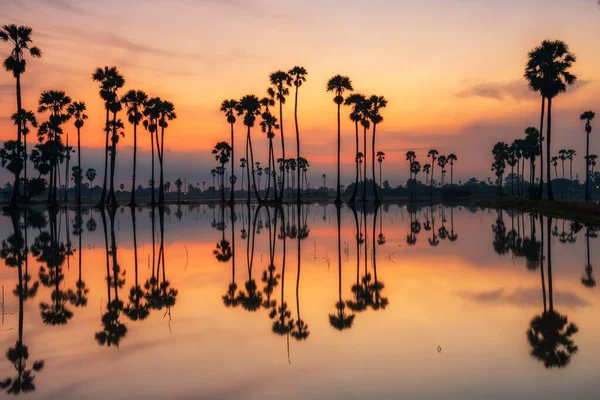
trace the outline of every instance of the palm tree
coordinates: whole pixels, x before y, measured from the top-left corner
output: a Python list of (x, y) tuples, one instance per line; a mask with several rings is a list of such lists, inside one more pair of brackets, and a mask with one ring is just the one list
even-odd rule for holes
[[(212, 151), (212, 154), (215, 155), (216, 160), (221, 164), (221, 169), (223, 172), (225, 168), (225, 164), (229, 162), (230, 158), (232, 155), (232, 149), (230, 145), (226, 142), (218, 142)], [(221, 176), (221, 201), (225, 203), (225, 190), (224, 173)]]
[[(269, 196), (271, 183), (271, 174), (273, 179), (274, 197), (276, 200), (278, 196), (277, 186), (275, 176), (271, 171), (275, 171), (275, 160), (273, 144), (273, 139), (275, 135), (273, 131), (275, 129), (279, 129), (279, 125), (277, 119), (270, 111), (270, 106), (274, 106), (275, 102), (274, 98), (275, 96), (274, 92), (271, 87), (267, 91), (270, 97), (265, 97), (260, 100), (261, 105), (264, 109), (261, 115), (262, 119), (260, 123), (261, 129), (262, 132), (267, 134), (268, 144), (269, 142), (268, 159), (268, 166), (265, 170), (267, 177), (267, 190), (265, 196), (265, 200), (267, 200)], [(262, 176), (262, 167), (259, 171), (259, 176)], [(259, 179), (259, 187), (260, 185), (260, 177)]]
[[(273, 95), (279, 102), (279, 110), (280, 132), (282, 151), (281, 159), (285, 159), (285, 146), (283, 122), (283, 105), (286, 101), (286, 98), (289, 94), (289, 88), (292, 84), (292, 78), (287, 72), (280, 70), (270, 73), (269, 77), (271, 85), (273, 85), (272, 90)], [(279, 197), (283, 199), (283, 193), (284, 189), (281, 185)]]
[(158, 129), (155, 136), (160, 169), (159, 186), (159, 204), (164, 205), (164, 134), (165, 130), (168, 126), (168, 121), (171, 121), (177, 118), (174, 105), (168, 101), (161, 101), (158, 105), (158, 126), (161, 128), (160, 141), (159, 143)]
[(348, 96), (344, 101), (344, 105), (348, 105), (352, 106), (352, 110), (349, 116), (351, 120), (355, 123), (355, 162), (356, 168), (355, 183), (352, 195), (350, 199), (350, 204), (355, 202), (359, 181), (359, 160), (357, 156), (359, 152), (359, 133), (358, 126), (362, 119), (363, 112), (366, 106), (366, 97), (361, 94), (356, 93)]
[(556, 156), (552, 156), (551, 158), (551, 162), (553, 166), (554, 166), (556, 179), (558, 179), (558, 175), (557, 168), (559, 157)]
[(149, 99), (148, 99), (144, 106), (144, 111), (143, 113), (146, 118), (143, 122), (144, 128), (150, 133), (151, 151), (151, 178), (149, 182), (151, 191), (151, 205), (155, 205), (155, 161), (154, 163), (155, 155), (155, 144), (154, 136), (157, 135), (158, 129), (159, 112), (162, 101), (159, 97), (154, 97)]
[(565, 177), (564, 164), (568, 157), (567, 154), (567, 150), (563, 149), (561, 149), (560, 151), (559, 149), (558, 157), (561, 161), (562, 165), (562, 179), (566, 178)]
[[(255, 195), (258, 201), (260, 201), (260, 196), (257, 190), (254, 166), (254, 160), (251, 136), (251, 129), (254, 125), (257, 116), (260, 115), (261, 109), (261, 105), (259, 99), (254, 95), (246, 95), (238, 102), (236, 110), (239, 116), (244, 115), (244, 123), (247, 127), (246, 152), (246, 157), (245, 157), (249, 164), (247, 167), (248, 186), (250, 186), (250, 168), (252, 171), (252, 176)], [(247, 202), (250, 202), (250, 190), (248, 187), (248, 195)]]
[(367, 131), (371, 125), (370, 115), (372, 111), (371, 99), (369, 97), (365, 102), (361, 111), (361, 124), (363, 127), (363, 145), (362, 160), (364, 163), (363, 168), (362, 185), (362, 202), (366, 201), (367, 172)]
[[(235, 174), (235, 170), (234, 166), (235, 162), (235, 155), (234, 151), (235, 147), (234, 142), (234, 125), (236, 121), (235, 113), (238, 102), (234, 98), (229, 100), (224, 100), (221, 104), (220, 111), (224, 113), (230, 126), (231, 142), (231, 175), (234, 176)], [(235, 180), (232, 180), (231, 184), (230, 201), (232, 203), (234, 202)]]
[(46, 134), (48, 142), (52, 144), (52, 151), (50, 163), (50, 186), (48, 203), (56, 203), (56, 196), (58, 173), (58, 162), (61, 157), (61, 137), (62, 131), (61, 124), (65, 122), (70, 118), (70, 114), (66, 113), (71, 102), (71, 98), (66, 95), (64, 91), (49, 90), (41, 93), (39, 100), (38, 113), (48, 112), (52, 113), (47, 124), (42, 124), (38, 133), (40, 138)]
[(89, 197), (91, 201), (91, 197), (93, 188), (93, 181), (95, 180), (96, 176), (96, 170), (93, 168), (88, 168), (86, 171), (85, 175), (86, 177), (90, 182), (90, 186)]
[(383, 184), (382, 177), (382, 164), (385, 158), (385, 153), (382, 151), (378, 151), (376, 155), (378, 163), (379, 163), (379, 179), (380, 177), (379, 182), (381, 188)]
[(592, 111), (587, 111), (582, 113), (580, 117), (580, 121), (586, 121), (585, 129), (586, 133), (586, 158), (585, 156), (586, 164), (586, 178), (585, 197), (585, 201), (588, 202), (590, 197), (589, 181), (590, 181), (590, 156), (589, 152), (590, 142), (590, 135), (592, 131), (591, 121), (595, 118), (595, 113)]
[(453, 168), (454, 162), (458, 161), (457, 160), (457, 156), (453, 153), (452, 153), (447, 156), (447, 159), (450, 165), (451, 179), (451, 186), (453, 186)]
[[(27, 51), (31, 57), (38, 58), (42, 56), (41, 50), (35, 46), (31, 46), (32, 42), (31, 36), (32, 32), (32, 28), (25, 26), (19, 26), (12, 24), (10, 25), (4, 25), (0, 31), (0, 39), (4, 42), (8, 42), (12, 48), (9, 56), (5, 59), (3, 64), (6, 71), (12, 73), (16, 80), (17, 113), (21, 114), (23, 112), (21, 94), (21, 75), (26, 71), (27, 60), (24, 58)], [(10, 207), (15, 207), (18, 201), (19, 193), (20, 169), (16, 169), (15, 180), (13, 187), (13, 192), (10, 204)], [(21, 155), (22, 129), (22, 124), (17, 124), (17, 154)]]
[(444, 180), (445, 172), (446, 172), (445, 168), (448, 162), (448, 161), (446, 157), (447, 156), (441, 155), (438, 158), (438, 165), (441, 169), (441, 187), (445, 186), (444, 185)]
[[(546, 145), (547, 161), (546, 169), (548, 185), (548, 200), (554, 200), (551, 182), (550, 169), (551, 139), (551, 121), (552, 101), (554, 97), (566, 91), (567, 87), (575, 83), (577, 79), (575, 75), (571, 74), (569, 71), (576, 59), (575, 55), (569, 52), (569, 48), (567, 44), (562, 41), (552, 41), (544, 40), (541, 44), (529, 52), (525, 73), (524, 75), (528, 82), (530, 89), (540, 92), (543, 99), (547, 99), (548, 106)], [(543, 111), (541, 118), (543, 121)]]
[[(84, 121), (89, 117), (85, 114), (86, 108), (85, 102), (74, 102), (69, 105), (67, 112), (74, 118), (74, 124), (77, 130), (77, 146), (78, 164), (77, 168), (82, 172), (81, 163), (81, 142), (80, 133), (81, 129), (84, 125)], [(76, 203), (81, 205), (81, 180), (76, 181)]]
[(341, 106), (344, 101), (343, 95), (346, 90), (353, 91), (352, 83), (349, 77), (339, 75), (335, 75), (334, 77), (330, 78), (327, 84), (327, 91), (335, 93), (334, 101), (337, 106), (337, 193), (335, 202), (341, 204), (341, 166), (340, 162), (341, 148), (341, 122), (340, 118)]
[[(300, 140), (298, 124), (298, 90), (301, 85), (306, 81), (306, 75), (308, 74), (305, 68), (300, 66), (295, 66), (287, 72), (289, 74), (295, 87), (295, 99), (294, 114), (296, 133), (296, 141), (297, 153), (296, 160), (300, 158)], [(296, 201), (300, 203), (300, 191), (298, 187), (296, 197)], [(298, 168), (297, 173), (297, 180), (300, 181), (300, 171)]]
[(11, 117), (15, 125), (21, 125), (21, 134), (22, 132), (24, 146), (23, 147), (23, 159), (24, 181), (24, 195), (27, 200), (28, 197), (28, 188), (27, 165), (27, 161), (28, 157), (27, 152), (27, 137), (30, 131), (29, 126), (30, 125), (35, 128), (39, 127), (38, 126), (37, 120), (33, 111), (22, 110), (22, 113), (14, 113)]
[(140, 90), (130, 90), (121, 98), (121, 102), (125, 105), (128, 120), (133, 126), (134, 145), (133, 160), (133, 164), (132, 185), (130, 203), (132, 207), (136, 205), (136, 178), (137, 156), (137, 128), (143, 117), (143, 109), (148, 99), (148, 97), (146, 93)]
[(409, 163), (409, 178), (407, 182), (407, 187), (410, 182), (411, 182), (412, 178), (412, 165), (413, 163), (416, 159), (416, 153), (413, 151), (407, 151), (406, 154), (406, 159)]
[[(105, 127), (105, 156), (103, 182), (101, 197), (99, 202), (99, 206), (104, 207), (107, 195), (108, 164), (109, 146), (110, 120), (110, 114), (111, 108), (114, 108), (113, 103), (118, 102), (117, 90), (123, 87), (125, 82), (124, 77), (120, 74), (115, 66), (111, 67), (106, 66), (103, 68), (97, 68), (92, 75), (93, 80), (100, 83), (100, 97), (104, 100), (106, 112)], [(116, 112), (114, 117), (116, 120)], [(112, 135), (116, 135), (114, 131)]]
[(425, 186), (429, 185), (428, 184), (428, 179), (431, 167), (431, 165), (430, 164), (426, 164), (423, 166), (423, 170), (426, 174), (426, 179)]
[[(242, 169), (242, 173), (241, 175), (242, 177), (241, 188), (242, 192), (244, 189), (244, 171), (247, 166), (247, 159), (245, 158), (240, 158), (240, 168)], [(213, 185), (214, 187), (214, 184)]]
[(427, 156), (431, 158), (431, 168), (430, 189), (430, 197), (432, 200), (433, 194), (433, 190), (434, 172), (435, 164), (439, 153), (437, 150), (433, 149), (428, 152)]
[[(383, 117), (380, 115), (379, 110), (387, 106), (387, 100), (382, 96), (378, 96), (374, 95), (370, 97), (371, 109), (369, 113), (369, 118), (373, 124), (372, 145), (372, 167), (373, 189), (375, 196), (375, 201), (378, 202), (381, 200), (377, 191), (375, 173), (375, 156), (376, 134), (376, 128), (379, 123), (383, 122)], [(365, 150), (366, 153), (366, 147)]]

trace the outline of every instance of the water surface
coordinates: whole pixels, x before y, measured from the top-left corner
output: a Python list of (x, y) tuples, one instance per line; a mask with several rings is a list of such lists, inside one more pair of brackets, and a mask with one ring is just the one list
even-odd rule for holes
[(599, 387), (600, 323), (597, 311), (600, 298), (592, 266), (598, 263), (600, 241), (593, 228), (533, 215), (463, 207), (387, 205), (351, 208), (319, 204), (278, 208), (238, 205), (234, 208), (205, 205), (161, 208), (120, 209), (113, 214), (92, 209), (63, 209), (55, 215), (39, 208), (0, 217), (2, 237), (0, 280), (4, 293), (0, 346), (5, 356), (0, 359), (0, 377), (5, 391), (41, 399), (368, 399), (565, 399), (596, 399)]

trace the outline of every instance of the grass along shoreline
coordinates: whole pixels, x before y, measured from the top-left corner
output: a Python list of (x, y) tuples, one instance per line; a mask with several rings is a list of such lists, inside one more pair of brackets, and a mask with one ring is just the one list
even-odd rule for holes
[(589, 224), (600, 225), (600, 204), (596, 203), (588, 203), (573, 201), (560, 201), (534, 200), (522, 198), (507, 197), (505, 198), (489, 198), (477, 200), (475, 203), (479, 206), (491, 208), (514, 209), (528, 212), (541, 214), (558, 218), (571, 220)]

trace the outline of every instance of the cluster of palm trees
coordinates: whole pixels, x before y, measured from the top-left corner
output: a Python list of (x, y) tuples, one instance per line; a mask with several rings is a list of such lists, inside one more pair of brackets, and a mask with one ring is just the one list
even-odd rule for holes
[[(296, 201), (301, 202), (303, 189), (308, 183), (306, 173), (309, 166), (308, 160), (301, 156), (301, 146), (298, 119), (298, 97), (299, 89), (306, 80), (307, 72), (305, 68), (296, 66), (287, 72), (279, 70), (269, 74), (270, 86), (266, 92), (267, 96), (260, 99), (254, 95), (246, 95), (239, 100), (229, 99), (222, 102), (220, 110), (223, 112), (230, 127), (230, 141), (226, 159), (230, 161), (230, 202), (234, 202), (235, 186), (237, 179), (235, 172), (235, 142), (234, 128), (237, 117), (243, 117), (243, 124), (247, 127), (245, 157), (240, 158), (240, 166), (242, 170), (242, 186), (245, 169), (247, 181), (247, 201), (251, 200), (251, 190), (258, 201), (282, 202), (289, 172), (295, 172), (292, 183), (296, 182)], [(356, 137), (356, 182), (350, 202), (354, 202), (357, 196), (359, 175), (362, 171), (362, 199), (366, 199), (367, 153), (367, 134), (372, 125), (371, 150), (371, 165), (375, 200), (379, 202), (380, 196), (376, 188), (376, 177), (375, 160), (380, 164), (380, 181), (382, 173), (381, 165), (386, 155), (382, 150), (375, 153), (376, 143), (376, 128), (383, 120), (379, 110), (387, 106), (387, 100), (383, 97), (374, 95), (369, 97), (359, 94), (352, 94), (345, 98), (343, 94), (353, 90), (350, 78), (336, 74), (327, 83), (326, 90), (335, 94), (334, 101), (337, 106), (338, 125), (337, 150), (337, 187), (336, 202), (341, 204), (341, 166), (340, 162), (341, 146), (341, 105), (347, 105), (353, 107), (349, 118), (355, 123)], [(286, 158), (283, 116), (283, 107), (292, 87), (294, 87), (294, 117), (296, 136), (296, 158)], [(251, 131), (260, 115), (260, 126), (268, 141), (268, 166), (262, 170), (256, 166), (261, 164), (255, 160)], [(267, 174), (267, 188), (263, 197), (256, 182), (256, 174), (260, 177), (263, 171)], [(276, 150), (273, 142), (276, 130), (280, 130), (281, 148), (281, 157), (275, 157)], [(225, 174), (225, 166), (221, 163), (223, 153), (215, 148), (213, 152), (219, 161), (221, 169), (214, 169), (213, 174)], [(359, 123), (363, 128), (363, 152), (359, 148)], [(270, 108), (279, 105), (279, 118), (272, 113)], [(224, 200), (224, 179), (222, 175), (221, 180), (221, 199)], [(359, 172), (359, 166), (364, 162), (364, 169)]]
[[(65, 162), (65, 202), (70, 179), (69, 173), (76, 186), (76, 203), (81, 204), (81, 188), (84, 175), (81, 159), (81, 132), (87, 118), (85, 102), (72, 100), (63, 90), (49, 90), (41, 92), (37, 112), (47, 116), (47, 120), (39, 124), (33, 111), (22, 108), (21, 77), (27, 68), (26, 54), (38, 59), (42, 54), (39, 48), (32, 46), (32, 28), (23, 26), (5, 25), (0, 32), (0, 40), (10, 43), (12, 49), (4, 64), (5, 69), (13, 74), (16, 80), (17, 112), (11, 117), (17, 128), (17, 140), (6, 141), (0, 152), (0, 161), (15, 177), (10, 207), (15, 207), (20, 201), (41, 194), (47, 184), (49, 204), (58, 204), (57, 194), (60, 183), (59, 167)], [(152, 190), (152, 204), (155, 204), (155, 144), (159, 167), (158, 204), (164, 204), (164, 134), (169, 122), (176, 118), (173, 104), (158, 97), (150, 97), (141, 90), (130, 90), (120, 97), (119, 92), (125, 84), (125, 80), (116, 67), (106, 67), (94, 70), (92, 79), (100, 84), (100, 95), (104, 103), (106, 114), (104, 129), (105, 133), (105, 150), (103, 183), (99, 206), (116, 206), (115, 171), (119, 138), (123, 136), (124, 124), (118, 115), (123, 110), (132, 126), (134, 143), (132, 185), (130, 205), (136, 205), (137, 141), (137, 129), (141, 123), (150, 135), (152, 151), (152, 161), (150, 185)], [(69, 144), (69, 134), (65, 132), (64, 124), (71, 119), (75, 120), (74, 125), (77, 131), (77, 165), (70, 170), (70, 158), (74, 150)], [(37, 128), (38, 143), (29, 155), (27, 151), (27, 136), (31, 127)], [(29, 159), (40, 175), (31, 181), (27, 176), (27, 163)], [(97, 173), (90, 168), (85, 173), (85, 177), (92, 183)], [(22, 170), (25, 176), (21, 180)]]
[[(502, 193), (503, 177), (507, 167), (511, 166), (511, 187), (514, 195), (514, 168), (517, 167), (517, 178), (521, 179), (520, 190), (516, 192), (523, 196), (523, 172), (525, 165), (524, 159), (529, 159), (530, 167), (530, 174), (529, 183), (531, 197), (542, 199), (546, 190), (547, 200), (554, 200), (554, 195), (551, 176), (551, 165), (556, 166), (558, 159), (564, 160), (576, 154), (563, 153), (553, 157), (552, 146), (552, 105), (555, 98), (560, 94), (564, 92), (577, 81), (577, 77), (569, 71), (576, 61), (575, 55), (571, 53), (567, 44), (559, 40), (545, 40), (529, 52), (524, 75), (530, 90), (541, 94), (540, 129), (531, 127), (526, 130), (526, 138), (518, 140), (509, 145), (503, 142), (496, 143), (492, 151), (494, 158), (492, 169), (497, 177), (498, 193)], [(586, 201), (589, 200), (590, 192), (589, 187), (591, 159), (589, 155), (589, 136), (591, 132), (591, 122), (595, 116), (592, 111), (585, 111), (579, 119), (586, 122), (585, 128), (587, 137), (586, 146)], [(539, 170), (539, 178), (536, 177), (535, 166), (536, 157), (540, 157)], [(539, 188), (535, 190), (535, 181), (539, 179)], [(544, 123), (546, 123), (546, 133), (544, 137)], [(546, 145), (544, 150), (544, 140)]]
[(430, 197), (433, 198), (433, 189), (436, 182), (434, 178), (435, 167), (436, 163), (440, 168), (440, 187), (444, 188), (445, 182), (445, 177), (447, 173), (448, 164), (450, 167), (450, 186), (454, 187), (453, 172), (454, 165), (458, 158), (453, 152), (447, 155), (440, 155), (436, 149), (432, 149), (428, 151), (427, 156), (432, 162), (427, 163), (422, 166), (417, 159), (416, 152), (412, 150), (406, 151), (406, 159), (409, 163), (409, 178), (406, 185), (410, 192), (410, 198), (414, 199), (417, 180), (417, 175), (423, 170), (426, 174), (425, 186), (430, 188)]
[[(300, 134), (298, 120), (298, 103), (299, 89), (306, 80), (308, 73), (304, 67), (296, 66), (287, 71), (279, 70), (271, 73), (269, 77), (270, 85), (266, 91), (266, 96), (259, 99), (255, 94), (244, 95), (240, 100), (233, 99), (223, 100), (220, 109), (225, 115), (230, 128), (230, 138), (229, 149), (227, 158), (230, 163), (230, 202), (234, 202), (235, 186), (237, 179), (235, 172), (235, 141), (234, 128), (236, 121), (236, 117), (242, 117), (247, 130), (245, 148), (245, 156), (240, 159), (243, 180), (245, 168), (247, 181), (247, 200), (250, 201), (252, 190), (258, 201), (282, 201), (284, 194), (284, 176), (286, 168), (290, 168), (290, 159), (285, 157), (285, 143), (283, 117), (283, 107), (290, 93), (290, 88), (294, 86), (294, 117), (296, 136), (296, 156), (293, 160), (295, 165), (302, 165), (301, 169), (296, 167), (296, 179), (298, 183), (296, 191), (296, 201), (301, 202), (301, 173), (308, 168), (308, 162), (300, 154)], [(260, 194), (256, 179), (257, 172), (264, 171), (257, 168), (261, 164), (255, 160), (251, 132), (256, 123), (257, 117), (261, 117), (260, 126), (262, 132), (266, 134), (268, 141), (268, 166), (263, 169), (267, 172), (267, 190), (263, 198)], [(280, 131), (281, 147), (281, 157), (275, 157), (275, 149), (273, 144), (276, 129)], [(221, 176), (222, 201), (224, 199), (224, 183), (225, 165), (221, 164), (222, 169), (218, 171)], [(270, 111), (277, 103), (279, 104), (279, 119)], [(218, 161), (222, 162), (220, 151), (217, 157)], [(271, 196), (271, 185), (273, 189)]]

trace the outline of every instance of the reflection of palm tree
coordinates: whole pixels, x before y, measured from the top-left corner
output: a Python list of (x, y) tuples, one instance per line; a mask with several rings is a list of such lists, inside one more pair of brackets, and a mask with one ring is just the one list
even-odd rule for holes
[[(297, 255), (298, 269), (296, 287), (296, 298), (297, 314), (296, 329), (290, 334), (298, 341), (307, 339), (310, 333), (308, 329), (308, 325), (301, 319), (300, 312), (300, 305), (299, 294), (300, 284), (301, 262), (301, 240), (307, 237), (308, 233), (306, 229), (306, 235), (298, 235), (297, 240)], [(298, 203), (297, 206), (297, 218), (298, 224), (301, 224), (302, 218), (302, 205)], [(341, 258), (341, 253), (339, 255)]]
[(136, 212), (135, 207), (131, 206), (130, 209), (132, 218), (133, 240), (134, 259), (135, 279), (135, 284), (130, 288), (128, 300), (129, 300), (128, 304), (125, 306), (123, 311), (128, 318), (133, 321), (139, 320), (143, 320), (148, 317), (149, 313), (148, 305), (142, 301), (144, 298), (144, 293), (141, 286), (139, 285), (138, 276), (138, 265), (137, 242), (136, 217)]
[[(381, 292), (385, 286), (383, 282), (378, 281), (377, 272), (377, 253), (376, 255), (377, 246), (373, 245), (373, 258), (372, 256), (373, 270), (374, 282), (371, 289), (375, 295), (375, 299), (372, 306), (373, 310), (385, 309), (389, 302), (388, 297), (381, 297)], [(374, 244), (375, 242), (377, 220), (377, 215), (381, 206), (376, 205), (374, 214), (373, 219), (372, 240)]]
[(547, 256), (549, 309), (546, 308), (543, 274), (542, 275), (542, 287), (544, 291), (544, 309), (542, 314), (534, 317), (530, 322), (530, 326), (526, 333), (527, 338), (531, 348), (531, 356), (544, 364), (545, 368), (561, 368), (568, 365), (572, 356), (576, 353), (578, 349), (571, 337), (578, 332), (578, 327), (573, 323), (569, 323), (567, 317), (560, 314), (554, 310), (553, 304), (551, 250), (551, 242), (550, 233), (552, 225), (552, 218), (547, 216), (547, 231), (548, 237)]
[(76, 289), (74, 292), (69, 289), (69, 299), (72, 304), (77, 307), (83, 307), (87, 305), (87, 294), (90, 292), (82, 278), (82, 247), (83, 219), (81, 213), (81, 208), (79, 205), (76, 212), (75, 222), (73, 226), (74, 230), (74, 235), (78, 236), (78, 246), (79, 250), (78, 263), (78, 279), (76, 283)]
[(432, 237), (428, 239), (430, 246), (437, 246), (439, 243), (438, 236), (437, 238), (435, 227), (435, 217), (433, 211), (433, 206), (431, 206), (430, 210), (432, 226)]
[(581, 282), (585, 287), (592, 288), (596, 286), (596, 282), (593, 276), (593, 269), (591, 264), (590, 255), (590, 238), (592, 237), (596, 238), (598, 236), (594, 227), (587, 227), (586, 234), (586, 247), (587, 261), (585, 267), (585, 277), (581, 277)]
[[(110, 226), (111, 246), (109, 255), (112, 255), (112, 278), (109, 266), (108, 253), (106, 262), (107, 272), (107, 311), (101, 316), (102, 330), (95, 333), (95, 338), (99, 345), (114, 346), (119, 347), (120, 342), (127, 332), (127, 326), (119, 321), (120, 314), (123, 309), (123, 303), (119, 298), (117, 290), (125, 285), (124, 272), (121, 275), (118, 259), (115, 231), (115, 221), (116, 207), (112, 207), (109, 214), (110, 220)], [(104, 213), (104, 209), (100, 209), (101, 213), (105, 236), (105, 247), (108, 252), (108, 240), (106, 224), (106, 218)], [(112, 298), (111, 287), (114, 288), (114, 298)]]
[[(10, 347), (6, 353), (6, 357), (13, 365), (17, 373), (15, 377), (8, 377), (0, 382), (0, 388), (5, 390), (9, 394), (13, 394), (17, 395), (21, 393), (32, 392), (36, 389), (34, 382), (36, 376), (34, 373), (40, 372), (44, 366), (44, 362), (40, 360), (34, 361), (32, 367), (28, 370), (27, 365), (29, 354), (28, 348), (23, 341), (23, 331), (25, 291), (22, 267), (23, 239), (19, 225), (20, 215), (16, 212), (12, 212), (11, 218), (13, 225), (13, 230), (12, 239), (21, 238), (21, 240), (8, 240), (13, 243), (21, 244), (21, 246), (8, 253), (4, 252), (7, 242), (3, 240), (2, 247), (2, 258), (7, 261), (7, 266), (12, 267), (17, 267), (18, 277), (18, 286), (16, 291), (19, 298), (19, 315), (18, 338), (14, 347)], [(15, 260), (17, 265), (11, 265), (8, 257), (11, 253), (17, 255)]]
[(230, 203), (230, 216), (232, 223), (232, 230), (231, 239), (232, 243), (230, 252), (232, 261), (232, 282), (228, 286), (226, 294), (222, 296), (223, 302), (227, 307), (236, 307), (239, 303), (237, 296), (237, 285), (235, 281), (235, 222), (236, 218), (234, 206), (234, 203)]
[(450, 208), (451, 218), (451, 227), (450, 232), (448, 236), (449, 241), (452, 242), (456, 241), (458, 238), (458, 234), (455, 233), (454, 226), (453, 207)]
[(239, 301), (244, 309), (251, 312), (255, 312), (260, 308), (262, 301), (262, 293), (257, 290), (257, 286), (255, 281), (252, 277), (252, 270), (254, 258), (254, 244), (255, 240), (257, 216), (262, 206), (258, 206), (255, 211), (254, 218), (251, 220), (250, 213), (250, 205), (248, 202), (246, 205), (249, 218), (249, 224), (252, 230), (251, 235), (248, 237), (246, 245), (246, 254), (248, 274), (248, 280), (245, 284), (246, 291), (240, 291), (238, 297)]
[[(336, 204), (337, 225), (338, 243), (338, 301), (336, 304), (336, 312), (333, 314), (329, 314), (329, 319), (331, 326), (340, 331), (351, 328), (355, 316), (354, 314), (346, 315), (345, 310), (346, 305), (342, 299), (342, 275), (341, 252), (341, 218), (340, 205)], [(355, 219), (356, 221), (356, 213), (354, 209)], [(357, 234), (357, 242), (358, 240), (358, 232)]]
[[(284, 232), (279, 236), (282, 236), (283, 244), (283, 253), (284, 255), (282, 263), (281, 284), (281, 296), (280, 305), (272, 309), (269, 316), (274, 320), (272, 327), (273, 332), (280, 335), (289, 335), (294, 326), (294, 321), (291, 317), (291, 313), (285, 300), (285, 280), (286, 258), (285, 256), (286, 252), (286, 233)], [(282, 229), (285, 224), (285, 216), (282, 208), (278, 208), (278, 210), (281, 214), (282, 222)]]

